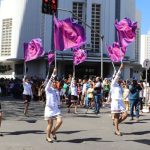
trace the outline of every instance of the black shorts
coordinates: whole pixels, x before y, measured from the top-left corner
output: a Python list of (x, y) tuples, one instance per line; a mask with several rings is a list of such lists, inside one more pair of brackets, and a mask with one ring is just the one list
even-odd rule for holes
[(23, 93), (23, 97), (24, 103), (29, 103), (31, 100), (31, 96), (29, 95), (24, 95)]
[(73, 95), (71, 95), (71, 102), (77, 102), (78, 101), (78, 97)]

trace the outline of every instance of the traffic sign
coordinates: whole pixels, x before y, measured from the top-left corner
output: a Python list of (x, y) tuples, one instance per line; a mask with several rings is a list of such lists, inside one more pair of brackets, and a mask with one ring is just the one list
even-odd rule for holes
[(149, 59), (145, 59), (143, 63), (144, 68), (149, 69), (150, 67), (150, 60)]

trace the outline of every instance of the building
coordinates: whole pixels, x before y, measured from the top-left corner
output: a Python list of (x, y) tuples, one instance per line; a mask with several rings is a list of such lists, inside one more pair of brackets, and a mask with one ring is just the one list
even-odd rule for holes
[[(84, 75), (101, 75), (101, 71), (104, 78), (105, 77), (111, 77), (113, 73), (113, 67), (111, 62), (109, 58), (107, 57), (106, 44), (111, 44), (117, 40), (117, 35), (114, 26), (115, 19), (121, 20), (125, 17), (131, 18), (131, 20), (135, 20), (135, 14), (136, 10), (135, 5), (135, 0), (128, 0), (124, 1), (118, 0), (71, 0), (68, 1), (64, 0), (58, 0), (58, 11), (57, 16), (59, 20), (64, 19), (69, 17), (73, 17), (75, 19), (81, 18), (83, 20), (78, 22), (83, 25), (86, 31), (87, 41), (85, 47), (88, 51), (88, 56), (87, 61), (75, 67), (76, 72), (76, 76), (81, 77)], [(31, 39), (40, 37), (42, 39), (44, 48), (46, 52), (51, 51), (53, 48), (52, 27), (53, 23), (52, 16), (43, 14), (41, 12), (41, 0), (11, 0), (1, 0), (0, 11), (0, 18), (1, 22), (0, 27), (0, 32), (2, 33), (0, 36), (0, 65), (8, 67), (9, 66), (11, 70), (0, 74), (4, 77), (5, 76), (16, 77), (22, 76), (24, 71), (23, 50), (23, 42), (29, 42)], [(134, 72), (134, 69), (140, 67), (137, 57), (138, 49), (136, 52), (136, 44), (132, 43), (128, 48), (126, 56), (124, 60), (125, 66), (124, 70), (122, 73), (122, 78), (126, 79), (132, 78), (136, 74), (137, 77), (140, 73)], [(57, 51), (57, 64), (58, 72), (59, 76), (65, 76), (68, 74), (73, 72), (72, 51), (68, 50), (63, 52)], [(27, 74), (34, 76), (45, 77), (48, 71), (47, 58), (45, 58), (32, 61), (26, 63), (27, 69)], [(105, 36), (102, 42), (101, 40), (101, 36)], [(118, 68), (119, 64), (115, 64), (116, 68)], [(101, 53), (103, 54), (101, 58)]]
[(141, 35), (141, 58), (140, 62), (143, 66), (143, 63), (145, 59), (149, 59), (150, 61), (150, 34), (146, 34), (148, 35)]

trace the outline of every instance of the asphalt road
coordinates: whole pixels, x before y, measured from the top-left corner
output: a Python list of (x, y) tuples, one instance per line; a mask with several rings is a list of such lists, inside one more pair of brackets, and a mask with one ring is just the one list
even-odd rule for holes
[(141, 114), (139, 122), (129, 121), (129, 117), (124, 123), (120, 124), (120, 128), (124, 136), (118, 136), (114, 135), (114, 129), (110, 115), (110, 107), (103, 107), (100, 114), (95, 115), (91, 109), (86, 115), (85, 113), (85, 109), (81, 108), (78, 109), (78, 114), (68, 113), (67, 112), (65, 107), (62, 108), (63, 121), (63, 125), (57, 133), (58, 141), (53, 143), (49, 143), (45, 140), (46, 134), (46, 128), (47, 122), (43, 119), (44, 108), (44, 104), (40, 102), (31, 102), (29, 110), (29, 117), (25, 117), (23, 114), (23, 108), (24, 106), (22, 100), (11, 100), (10, 98), (2, 100), (3, 116), (2, 126), (0, 129), (4, 136), (0, 137), (0, 150), (62, 150), (109, 150), (145, 150), (150, 150), (150, 113), (145, 113)]

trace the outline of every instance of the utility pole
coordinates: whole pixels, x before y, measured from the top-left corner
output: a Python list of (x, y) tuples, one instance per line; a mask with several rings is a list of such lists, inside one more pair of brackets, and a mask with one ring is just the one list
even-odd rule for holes
[(101, 77), (103, 80), (103, 43), (104, 35), (102, 35), (100, 36), (100, 40), (101, 54)]

